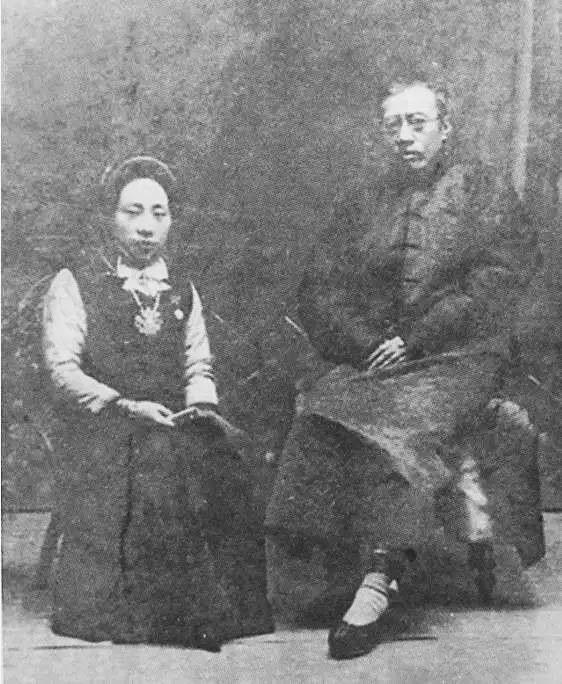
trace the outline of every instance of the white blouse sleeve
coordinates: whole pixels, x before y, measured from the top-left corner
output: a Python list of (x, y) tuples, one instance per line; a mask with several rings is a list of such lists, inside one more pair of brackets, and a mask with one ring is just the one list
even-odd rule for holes
[(218, 399), (212, 368), (212, 357), (203, 314), (201, 299), (192, 284), (192, 309), (185, 326), (185, 402), (188, 407), (197, 403), (203, 403), (218, 404)]
[(109, 403), (120, 396), (118, 392), (83, 372), (81, 368), (82, 356), (87, 329), (86, 314), (78, 286), (71, 272), (67, 269), (63, 269), (54, 278), (44, 300), (43, 317), (43, 350), (46, 365), (55, 386), (68, 399), (75, 401), (82, 407), (94, 414), (98, 413)]

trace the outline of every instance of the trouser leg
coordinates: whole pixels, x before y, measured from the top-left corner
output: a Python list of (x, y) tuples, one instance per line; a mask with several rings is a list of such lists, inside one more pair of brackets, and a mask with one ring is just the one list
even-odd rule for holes
[[(416, 557), (416, 551), (428, 541), (435, 526), (432, 496), (425, 489), (413, 486), (400, 478), (390, 478), (380, 483), (374, 477), (366, 480), (361, 489), (354, 518), (356, 529), (356, 536), (360, 541), (361, 570), (363, 574), (370, 572), (379, 562), (377, 552), (382, 552), (391, 574), (390, 579), (398, 581), (408, 562)], [(367, 465), (367, 476), (371, 466)]]
[(326, 589), (304, 607), (299, 616), (299, 621), (305, 626), (313, 627), (328, 626), (334, 624), (345, 612), (349, 606), (362, 579), (360, 562), (359, 543), (348, 542), (341, 540), (326, 548), (324, 554), (324, 564), (326, 584)]
[(350, 518), (354, 496), (350, 488), (348, 465), (354, 447), (343, 430), (334, 424), (314, 417), (296, 419), (286, 443), (279, 466), (272, 496), (268, 506), (266, 521), (268, 534), (274, 539), (276, 546), (290, 555), (306, 560), (310, 558), (315, 547), (319, 547), (323, 550), (327, 589), (304, 607), (298, 618), (306, 625), (317, 626), (333, 623), (346, 609), (361, 579), (359, 545)]
[(361, 565), (359, 547), (359, 543), (340, 541), (327, 549), (325, 552), (324, 566), (326, 571), (326, 579), (328, 587), (328, 591), (350, 590), (356, 588), (361, 578)]

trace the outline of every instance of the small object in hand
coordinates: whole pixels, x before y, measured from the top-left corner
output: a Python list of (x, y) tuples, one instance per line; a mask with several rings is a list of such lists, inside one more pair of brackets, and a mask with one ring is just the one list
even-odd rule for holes
[(198, 417), (199, 413), (195, 407), (189, 407), (171, 415), (169, 418), (173, 421), (179, 418), (185, 418), (183, 417), (194, 419), (192, 418)]
[(170, 418), (173, 422), (180, 418), (186, 418), (192, 421), (203, 420), (213, 424), (222, 434), (235, 449), (245, 448), (249, 445), (251, 440), (246, 432), (233, 425), (227, 420), (211, 409), (203, 409), (193, 406), (171, 415)]

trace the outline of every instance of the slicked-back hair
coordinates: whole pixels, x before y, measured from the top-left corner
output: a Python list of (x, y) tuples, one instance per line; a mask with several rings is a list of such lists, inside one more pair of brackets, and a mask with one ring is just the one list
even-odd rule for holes
[(420, 79), (393, 81), (388, 88), (387, 93), (383, 101), (383, 103), (389, 98), (402, 92), (407, 89), (417, 86), (424, 87), (434, 93), (436, 98), (437, 114), (440, 121), (443, 125), (445, 119), (450, 113), (450, 99), (447, 89), (443, 84), (428, 80)]

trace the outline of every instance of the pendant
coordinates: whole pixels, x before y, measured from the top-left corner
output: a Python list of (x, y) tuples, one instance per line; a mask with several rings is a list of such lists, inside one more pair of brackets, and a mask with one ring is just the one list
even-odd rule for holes
[(134, 319), (134, 325), (139, 332), (147, 336), (154, 336), (162, 329), (162, 318), (160, 312), (154, 309), (142, 308), (139, 314), (136, 315)]

